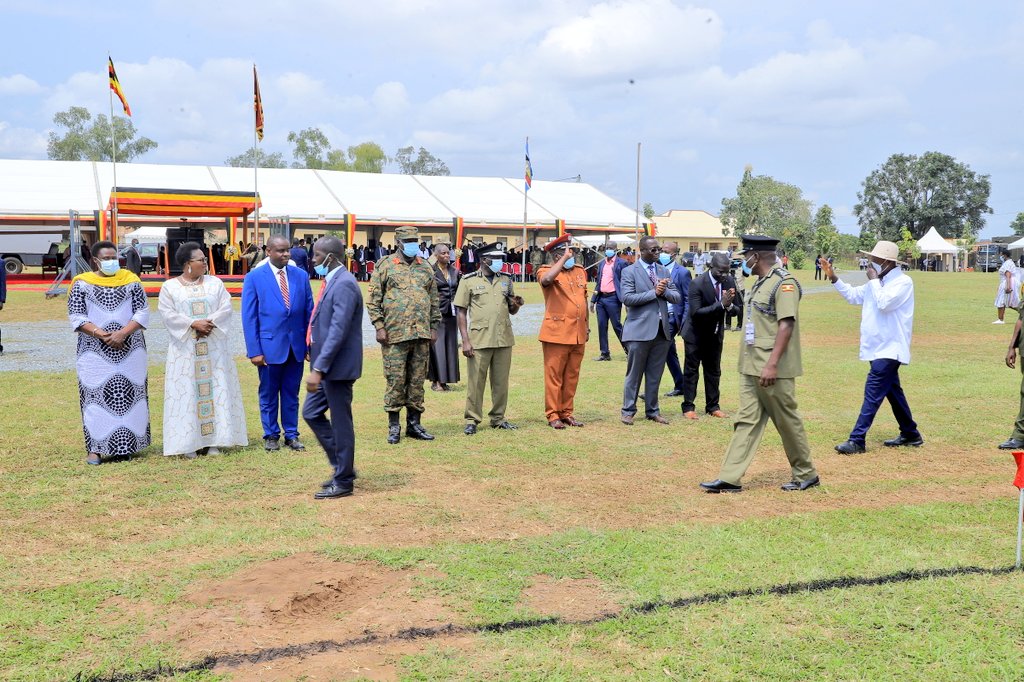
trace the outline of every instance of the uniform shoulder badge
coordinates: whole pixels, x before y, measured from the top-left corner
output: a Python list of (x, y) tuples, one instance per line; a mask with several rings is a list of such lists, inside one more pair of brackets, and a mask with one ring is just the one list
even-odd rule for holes
[(790, 293), (796, 291), (796, 285), (789, 283), (783, 283), (780, 287), (780, 291)]

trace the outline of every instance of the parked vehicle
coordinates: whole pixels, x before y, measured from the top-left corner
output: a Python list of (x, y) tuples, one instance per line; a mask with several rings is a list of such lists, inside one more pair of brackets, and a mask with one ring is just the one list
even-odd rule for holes
[(695, 255), (695, 252), (688, 251), (682, 253), (683, 263), (686, 267), (693, 267), (693, 263)]
[(61, 243), (62, 235), (58, 233), (40, 233), (24, 232), (22, 233), (0, 233), (0, 257), (6, 270), (7, 274), (20, 274), (26, 266), (41, 266), (45, 255), (49, 254), (53, 245)]
[[(151, 272), (156, 272), (160, 245), (159, 243), (139, 243), (138, 248), (141, 258), (142, 273)], [(129, 247), (127, 247), (119, 252), (119, 261), (122, 267), (125, 267), (126, 263), (125, 253)]]
[(993, 272), (998, 270), (1002, 263), (1000, 256), (1000, 249), (1004, 247), (999, 244), (984, 244), (978, 246), (974, 254), (975, 260), (974, 270), (982, 272)]

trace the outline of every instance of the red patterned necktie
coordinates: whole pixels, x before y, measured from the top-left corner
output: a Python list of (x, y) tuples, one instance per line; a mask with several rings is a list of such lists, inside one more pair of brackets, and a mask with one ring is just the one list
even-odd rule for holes
[(655, 268), (654, 264), (648, 264), (648, 272), (650, 280), (652, 284), (657, 284), (657, 278), (655, 272)]
[(290, 309), (290, 298), (287, 278), (284, 269), (280, 269), (278, 273), (281, 291), (285, 307)]

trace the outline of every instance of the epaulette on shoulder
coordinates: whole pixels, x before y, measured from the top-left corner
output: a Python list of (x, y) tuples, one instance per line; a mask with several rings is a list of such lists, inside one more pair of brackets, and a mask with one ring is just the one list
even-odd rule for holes
[(473, 272), (463, 275), (462, 279), (465, 279), (479, 276), (480, 271), (478, 270), (473, 271)]

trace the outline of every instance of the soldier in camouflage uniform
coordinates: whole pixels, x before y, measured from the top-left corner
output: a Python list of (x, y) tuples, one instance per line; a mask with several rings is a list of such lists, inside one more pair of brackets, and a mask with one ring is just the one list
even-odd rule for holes
[(401, 226), (396, 229), (397, 251), (376, 263), (370, 281), (366, 308), (382, 349), (384, 373), (387, 383), (384, 399), (384, 408), (389, 417), (388, 444), (397, 444), (401, 439), (400, 413), (402, 406), (407, 408), (407, 437), (423, 440), (434, 440), (420, 422), (424, 406), (424, 386), (428, 365), (430, 344), (436, 341), (437, 329), (441, 319), (438, 295), (432, 267), (419, 256), (419, 239), (417, 227)]

